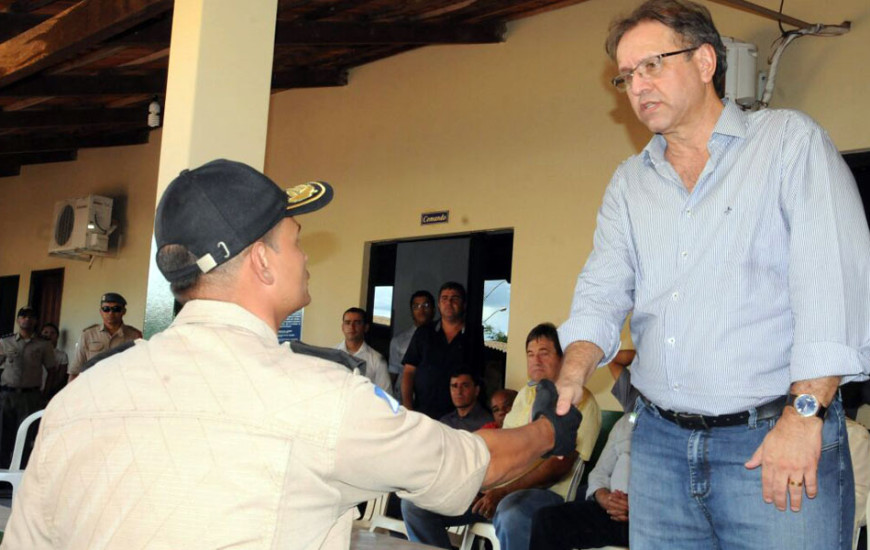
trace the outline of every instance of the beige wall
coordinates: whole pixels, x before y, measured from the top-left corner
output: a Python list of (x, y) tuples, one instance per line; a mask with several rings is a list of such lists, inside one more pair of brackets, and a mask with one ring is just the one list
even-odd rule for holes
[[(510, 227), (515, 230), (508, 377), (508, 385), (516, 386), (525, 380), (523, 340), (530, 326), (544, 319), (559, 322), (567, 316), (574, 280), (590, 250), (595, 215), (606, 184), (616, 164), (645, 145), (648, 135), (635, 121), (624, 98), (608, 88), (613, 70), (601, 47), (608, 22), (619, 12), (628, 11), (636, 2), (592, 0), (511, 24), (507, 43), (497, 45), (429, 47), (352, 70), (348, 87), (289, 91), (272, 96), (266, 172), (281, 183), (293, 184), (311, 179), (329, 180), (338, 191), (334, 203), (322, 212), (301, 218), (303, 242), (310, 257), (312, 303), (305, 311), (304, 338), (312, 343), (328, 345), (340, 340), (339, 314), (363, 297), (365, 246), (367, 242)], [(22, 297), (26, 297), (30, 269), (67, 267), (62, 324), (72, 333), (97, 320), (95, 299), (102, 290), (119, 290), (131, 301), (127, 321), (141, 326), (159, 144), (81, 153), (78, 162), (25, 168), (22, 177), (0, 179), (0, 229), (4, 237), (0, 274), (22, 273)], [(832, 3), (793, 0), (787, 4), (787, 13), (812, 22), (854, 21), (853, 32), (838, 38), (800, 38), (787, 49), (782, 62), (773, 106), (803, 109), (826, 127), (841, 151), (870, 147), (870, 113), (862, 101), (870, 87), (870, 73), (855, 62), (870, 45), (870, 4), (865, 0), (845, 0)], [(127, 195), (129, 226), (120, 258), (98, 260), (93, 267), (46, 256), (53, 201), (90, 192)], [(708, 2), (721, 32), (759, 45), (759, 68), (765, 68), (769, 45), (779, 33), (774, 22)], [(443, 208), (451, 210), (450, 224), (420, 227), (419, 213)], [(610, 376), (599, 370), (591, 385), (607, 409), (617, 407), (607, 394)], [(33, 204), (27, 217), (18, 213), (23, 204)]]
[[(64, 268), (64, 287), (60, 324), (62, 335), (60, 343), (71, 354), (83, 328), (101, 321), (98, 309), (101, 294), (108, 291), (120, 292), (128, 301), (127, 323), (140, 327), (144, 318), (144, 301), (149, 250), (152, 231), (159, 149), (159, 132), (155, 132), (149, 145), (110, 148), (95, 150), (81, 150), (75, 162), (28, 166), (23, 167), (21, 177), (0, 178), (0, 234), (3, 238), (0, 254), (0, 275), (20, 275), (18, 306), (27, 304), (31, 271)], [(89, 268), (88, 262), (48, 256), (55, 201), (88, 195), (102, 195), (117, 199), (112, 215), (122, 223), (118, 230), (120, 247), (112, 250), (109, 257), (97, 258)]]

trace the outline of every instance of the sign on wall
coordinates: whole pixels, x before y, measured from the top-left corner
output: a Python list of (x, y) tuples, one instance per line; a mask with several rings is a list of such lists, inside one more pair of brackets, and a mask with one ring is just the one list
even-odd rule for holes
[(430, 212), (421, 214), (421, 225), (433, 224), (442, 223), (447, 223), (449, 220), (449, 210), (447, 211), (442, 211)]

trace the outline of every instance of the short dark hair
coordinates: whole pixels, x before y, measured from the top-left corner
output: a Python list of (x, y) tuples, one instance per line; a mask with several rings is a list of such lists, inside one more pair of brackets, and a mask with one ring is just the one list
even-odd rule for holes
[(461, 365), (455, 367), (451, 369), (449, 378), (451, 379), (466, 375), (470, 377), (475, 387), (476, 386), (480, 386), (481, 382), (478, 376), (477, 372), (465, 365)]
[[(187, 276), (179, 278), (170, 283), (170, 289), (177, 300), (183, 304), (189, 299), (189, 294), (200, 282), (204, 276), (221, 276), (231, 272), (239, 263), (251, 244), (228, 261), (217, 266), (206, 274), (198, 270)], [(156, 256), (156, 264), (163, 273), (174, 271), (197, 264), (197, 257), (184, 245), (168, 244), (159, 249)], [(257, 241), (261, 241), (275, 251), (279, 251), (279, 242), (277, 236), (279, 224), (274, 226)]]
[(60, 333), (59, 328), (56, 324), (49, 322), (43, 324), (42, 329), (43, 329), (47, 327), (52, 327), (58, 334)]
[(553, 323), (546, 322), (537, 325), (528, 334), (526, 341), (526, 347), (528, 347), (529, 343), (542, 338), (550, 340), (553, 344), (556, 352), (559, 357), (563, 357), (563, 351), (559, 339), (557, 329)]
[(446, 290), (454, 290), (459, 294), (462, 299), (463, 303), (467, 303), (466, 295), (466, 291), (463, 285), (458, 282), (454, 281), (448, 281), (441, 285), (438, 294), (440, 299), (441, 294)]
[(351, 307), (346, 310), (342, 315), (342, 319), (344, 319), (344, 316), (349, 313), (353, 313), (361, 315), (364, 322), (368, 324), (368, 319), (366, 310), (358, 307)]
[(435, 300), (433, 296), (429, 291), (425, 290), (418, 290), (412, 294), (409, 301), (409, 307), (412, 307), (415, 299), (420, 297), (424, 297), (430, 304), (433, 308), (435, 304)]
[[(697, 48), (704, 44), (711, 44), (716, 54), (716, 68), (713, 78), (714, 87), (719, 97), (724, 97), (725, 89), (725, 76), (727, 68), (726, 49), (720, 35), (713, 22), (709, 10), (704, 6), (688, 0), (647, 0), (633, 11), (630, 15), (615, 20), (611, 23), (605, 45), (605, 49), (610, 58), (615, 61), (617, 48), (625, 33), (645, 21), (659, 22), (669, 28), (677, 34), (686, 48)], [(686, 53), (689, 58), (693, 52)]]

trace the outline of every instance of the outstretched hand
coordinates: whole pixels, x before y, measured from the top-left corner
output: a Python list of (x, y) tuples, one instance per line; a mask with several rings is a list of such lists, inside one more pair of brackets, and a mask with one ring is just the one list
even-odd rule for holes
[(574, 452), (576, 445), (576, 438), (580, 423), (583, 415), (572, 405), (565, 414), (558, 414), (556, 409), (557, 401), (561, 399), (553, 382), (547, 379), (542, 379), (537, 386), (535, 400), (532, 407), (532, 419), (536, 420), (539, 416), (545, 416), (553, 426), (555, 434), (555, 444), (552, 450), (544, 455), (545, 458), (551, 456), (567, 456)]

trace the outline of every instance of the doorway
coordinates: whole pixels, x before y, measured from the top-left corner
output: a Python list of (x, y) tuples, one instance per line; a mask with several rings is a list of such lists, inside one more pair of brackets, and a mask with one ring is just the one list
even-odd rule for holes
[(64, 268), (56, 268), (58, 269), (35, 271), (31, 272), (29, 300), (29, 305), (35, 309), (39, 315), (40, 324), (51, 323), (59, 326), (62, 296), (64, 275)]
[(467, 292), (466, 317), (466, 332), (473, 340), (483, 342), (474, 357), (474, 361), (483, 371), (487, 393), (504, 386), (506, 360), (513, 239), (513, 229), (502, 229), (430, 238), (408, 239), (377, 242), (369, 245), (369, 274), (365, 306), (373, 320), (369, 334), (369, 344), (385, 356), (389, 357), (389, 343), (391, 338), (412, 326), (409, 308), (410, 295), (417, 290), (428, 290), (437, 298), (439, 288), (444, 282), (455, 281), (464, 285)]
[(0, 336), (2, 336), (13, 333), (15, 329), (17, 297), (18, 294), (20, 275), (12, 275), (0, 277)]

